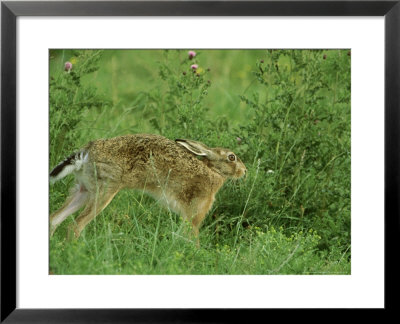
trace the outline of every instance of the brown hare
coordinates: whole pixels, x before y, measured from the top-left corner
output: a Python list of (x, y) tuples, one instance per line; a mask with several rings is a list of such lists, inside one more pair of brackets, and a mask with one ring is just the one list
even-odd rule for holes
[(179, 139), (172, 141), (159, 135), (138, 134), (121, 136), (109, 139), (100, 139), (91, 142), (56, 166), (50, 173), (50, 182), (54, 182), (72, 173), (76, 176), (76, 185), (62, 207), (50, 216), (50, 232), (52, 236), (57, 226), (61, 223), (70, 215), (85, 206), (73, 226), (73, 235), (78, 237), (87, 224), (108, 205), (116, 194), (123, 188), (130, 188), (144, 191), (191, 223), (194, 235), (198, 236), (199, 227), (213, 203), (217, 193), (227, 178), (241, 178), (246, 172), (246, 167), (242, 162), (232, 151), (222, 148), (209, 148), (200, 142)]

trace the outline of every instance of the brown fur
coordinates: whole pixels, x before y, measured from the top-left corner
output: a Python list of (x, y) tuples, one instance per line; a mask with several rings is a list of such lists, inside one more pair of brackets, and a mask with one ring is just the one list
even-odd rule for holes
[[(50, 217), (51, 234), (55, 231), (56, 227), (69, 215), (85, 205), (84, 209), (76, 219), (73, 229), (75, 237), (79, 237), (80, 233), (91, 220), (108, 205), (118, 191), (124, 188), (143, 190), (183, 217), (192, 224), (193, 233), (197, 236), (200, 225), (213, 204), (216, 194), (227, 178), (239, 178), (245, 174), (246, 168), (237, 156), (233, 162), (228, 159), (228, 154), (235, 154), (227, 149), (219, 148), (210, 149), (202, 143), (186, 140), (180, 140), (172, 141), (159, 135), (137, 134), (117, 137), (109, 139), (100, 139), (89, 143), (81, 151), (83, 156), (87, 154), (88, 159), (82, 166), (73, 171), (77, 181), (77, 186), (64, 205)], [(200, 159), (195, 155), (202, 155)]]

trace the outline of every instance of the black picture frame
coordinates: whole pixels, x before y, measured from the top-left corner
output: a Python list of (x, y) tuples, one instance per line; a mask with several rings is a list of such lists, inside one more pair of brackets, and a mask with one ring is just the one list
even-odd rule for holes
[(398, 242), (400, 223), (399, 165), (400, 147), (399, 135), (400, 123), (399, 105), (400, 100), (400, 1), (272, 1), (262, 0), (260, 1), (103, 1), (75, 1), (71, 2), (57, 1), (17, 1), (5, 1), (1, 3), (1, 318), (1, 322), (10, 323), (83, 323), (178, 322), (182, 323), (207, 322), (234, 322), (239, 319), (238, 315), (263, 316), (263, 310), (240, 310), (216, 309), (210, 310), (178, 309), (16, 309), (17, 294), (16, 289), (16, 218), (17, 202), (16, 165), (17, 161), (16, 150), (16, 112), (16, 43), (17, 39), (16, 20), (18, 16), (385, 16), (385, 142), (384, 147), (385, 173), (384, 177), (385, 187), (385, 310), (396, 309), (395, 295), (399, 280), (395, 268), (388, 264), (398, 256)]

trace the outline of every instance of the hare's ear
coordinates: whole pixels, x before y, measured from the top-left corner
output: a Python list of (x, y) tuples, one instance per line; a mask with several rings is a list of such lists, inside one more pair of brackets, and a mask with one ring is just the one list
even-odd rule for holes
[(208, 148), (208, 147), (203, 144), (199, 142), (188, 140), (180, 139), (176, 139), (175, 142), (180, 145), (184, 147), (189, 151), (198, 156), (204, 156), (210, 158), (215, 154)]

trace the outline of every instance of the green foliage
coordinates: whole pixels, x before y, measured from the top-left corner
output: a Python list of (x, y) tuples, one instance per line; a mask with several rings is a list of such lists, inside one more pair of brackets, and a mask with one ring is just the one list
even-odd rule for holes
[[(248, 96), (242, 95), (241, 99), (253, 113), (252, 120), (246, 125), (239, 125), (237, 132), (243, 144), (239, 154), (245, 159), (260, 159), (260, 175), (256, 184), (257, 189), (252, 197), (252, 212), (247, 218), (248, 222), (260, 226), (272, 224), (289, 228), (316, 228), (325, 235), (320, 247), (328, 247), (332, 239), (340, 240), (344, 250), (350, 245), (350, 59), (346, 51), (329, 51), (327, 55), (321, 51), (269, 50), (263, 58), (257, 62), (254, 77), (263, 87), (263, 92), (257, 91)], [(268, 215), (268, 219), (259, 219), (260, 214)]]
[[(70, 217), (58, 230), (50, 241), (50, 267), (52, 272), (65, 274), (349, 274), (351, 250), (350, 221), (350, 51), (344, 50), (201, 50), (191, 59), (185, 50), (85, 51), (57, 51), (50, 52), (50, 165), (54, 166), (69, 153), (94, 138), (110, 137), (128, 133), (157, 133), (170, 138), (188, 138), (201, 141), (211, 146), (230, 147), (248, 167), (248, 177), (239, 181), (228, 181), (221, 190), (200, 232), (201, 248), (197, 248), (186, 234), (186, 225), (178, 216), (160, 208), (155, 201), (139, 192), (125, 191), (118, 194), (107, 208), (88, 226), (79, 240), (71, 243), (65, 240), (67, 226), (74, 220)], [(50, 210), (56, 210), (67, 194), (72, 178), (68, 176), (50, 189)], [(70, 72), (64, 71), (65, 60), (74, 64)]]
[[(69, 57), (68, 62), (72, 64), (72, 69), (66, 69), (64, 62), (59, 60), (60, 56), (59, 51), (52, 50), (50, 53), (50, 63), (55, 71), (50, 75), (49, 90), (49, 98), (50, 120), (49, 128), (50, 134), (50, 145), (52, 148), (50, 155), (51, 164), (57, 163), (56, 159), (61, 155), (70, 153), (70, 150), (75, 149), (80, 136), (80, 132), (76, 130), (86, 111), (90, 109), (96, 109), (98, 110), (107, 105), (107, 101), (97, 94), (97, 89), (89, 84), (82, 83), (83, 77), (98, 70), (101, 57), (101, 51), (97, 50), (80, 50), (68, 51)], [(61, 54), (64, 55), (65, 51)]]
[(150, 121), (154, 127), (159, 133), (168, 137), (199, 138), (203, 138), (211, 128), (210, 121), (204, 118), (207, 110), (203, 103), (205, 96), (207, 96), (211, 81), (206, 80), (208, 71), (197, 64), (198, 62), (197, 58), (181, 58), (182, 51), (166, 51), (164, 55), (164, 60), (159, 63), (159, 77), (166, 85), (166, 90), (158, 88), (148, 94), (148, 98), (151, 102), (151, 108), (150, 112), (153, 116)]

